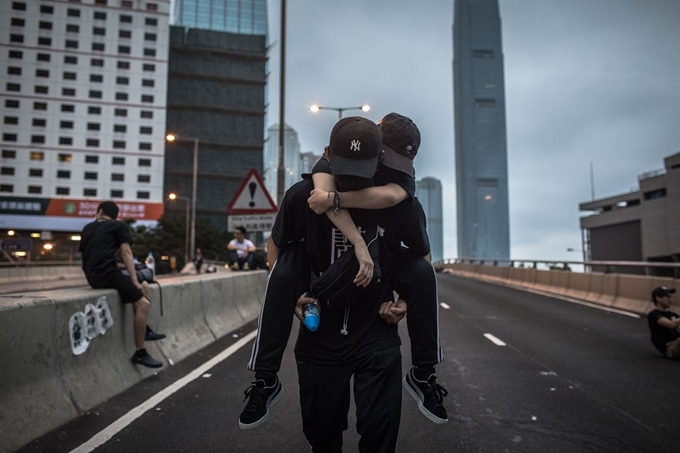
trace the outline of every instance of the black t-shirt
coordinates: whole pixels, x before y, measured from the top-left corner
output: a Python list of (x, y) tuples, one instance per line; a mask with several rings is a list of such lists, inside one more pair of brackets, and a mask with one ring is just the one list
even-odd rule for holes
[(658, 320), (661, 318), (667, 318), (671, 320), (676, 319), (680, 316), (674, 312), (655, 309), (647, 315), (648, 324), (651, 332), (651, 340), (655, 347), (663, 354), (665, 354), (666, 348), (666, 344), (680, 338), (680, 333), (675, 329), (666, 328), (658, 324)]
[(107, 220), (101, 219), (90, 223), (85, 226), (81, 234), (81, 240), (79, 250), (82, 254), (82, 267), (84, 272), (88, 278), (97, 278), (110, 272), (119, 270), (116, 259), (116, 254), (122, 243), (132, 244), (133, 242), (128, 226), (123, 222), (116, 220)]
[[(406, 173), (392, 169), (381, 164), (379, 164), (377, 171), (374, 177), (374, 182), (376, 186), (383, 186), (392, 183), (397, 184), (405, 190), (411, 200), (415, 195), (416, 188), (415, 179)], [(319, 173), (323, 173), (332, 174), (330, 164), (327, 159), (321, 157), (312, 170), (312, 174)]]
[[(396, 326), (388, 324), (378, 316), (378, 311), (382, 302), (389, 299), (389, 280), (393, 262), (390, 252), (381, 246), (380, 262), (382, 274), (381, 288), (371, 300), (357, 301), (348, 308), (322, 307), (321, 312), (321, 323), (318, 330), (313, 333), (301, 326), (295, 350), (297, 359), (308, 363), (327, 364), (346, 362), (385, 348), (401, 344)], [(272, 232), (271, 237), (277, 247), (284, 248), (289, 242), (303, 240), (313, 268), (323, 272), (341, 253), (347, 250), (349, 243), (325, 215), (317, 215), (307, 206), (307, 199), (313, 187), (312, 179), (304, 179), (288, 189), (281, 204)], [(405, 244), (424, 254), (430, 252), (427, 237), (422, 228), (424, 216), (413, 202), (407, 201), (387, 210), (369, 210), (349, 209), (355, 223), (362, 233), (377, 228), (383, 234), (384, 242), (390, 249), (403, 240)], [(342, 330), (348, 332), (344, 336)]]

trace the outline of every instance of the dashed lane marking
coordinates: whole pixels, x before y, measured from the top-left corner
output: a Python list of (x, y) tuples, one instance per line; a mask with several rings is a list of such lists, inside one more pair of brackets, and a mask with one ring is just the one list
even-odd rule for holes
[(498, 346), (506, 346), (506, 342), (505, 344), (504, 342), (493, 335), (489, 333), (485, 333), (484, 336), (485, 337), (493, 343)]
[(442, 302), (441, 304), (440, 302), (440, 306), (445, 309), (447, 309), (447, 310), (451, 308), (448, 304)]

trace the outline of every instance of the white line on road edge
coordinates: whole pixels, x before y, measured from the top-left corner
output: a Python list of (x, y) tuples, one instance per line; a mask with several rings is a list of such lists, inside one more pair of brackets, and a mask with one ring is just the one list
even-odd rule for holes
[(506, 346), (506, 343), (505, 343), (496, 337), (491, 334), (487, 333), (485, 333), (484, 336), (485, 337), (493, 343), (498, 346)]
[(440, 306), (445, 309), (450, 309), (450, 306), (447, 304), (442, 302), (441, 304), (440, 302)]
[(242, 338), (219, 354), (190, 373), (136, 407), (131, 410), (88, 441), (70, 452), (72, 453), (85, 453), (90, 452), (107, 442), (115, 435), (145, 413), (176, 392), (191, 382), (196, 379), (247, 344), (250, 340), (256, 336), (257, 329)]

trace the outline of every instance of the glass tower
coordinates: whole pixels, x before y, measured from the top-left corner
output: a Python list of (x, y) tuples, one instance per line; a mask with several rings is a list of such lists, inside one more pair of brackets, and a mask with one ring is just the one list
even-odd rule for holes
[(455, 0), (453, 35), (454, 59), (453, 63), (454, 83), (455, 150), (456, 162), (458, 258), (487, 258), (508, 259), (510, 254), (506, 130), (503, 55), (498, 0)]
[(427, 231), (429, 239), (432, 258), (432, 262), (443, 260), (443, 221), (442, 198), (442, 188), (441, 181), (435, 178), (427, 177), (416, 181), (416, 193), (425, 213), (427, 225)]
[(267, 0), (175, 0), (173, 12), (173, 25), (194, 28), (250, 35), (268, 35)]

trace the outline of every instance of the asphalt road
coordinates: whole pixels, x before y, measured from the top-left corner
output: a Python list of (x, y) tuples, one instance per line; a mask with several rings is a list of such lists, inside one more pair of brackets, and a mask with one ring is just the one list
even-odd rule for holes
[[(680, 387), (680, 364), (662, 358), (651, 345), (645, 320), (592, 308), (549, 297), (442, 274), (439, 279), (441, 337), (447, 359), (437, 369), (440, 383), (450, 391), (445, 403), (449, 411), (449, 424), (437, 426), (420, 414), (414, 401), (404, 392), (399, 452), (680, 452)], [(239, 431), (237, 420), (243, 405), (243, 393), (253, 375), (245, 369), (252, 341), (198, 377), (138, 417), (97, 448), (95, 452), (291, 452), (310, 451), (301, 430), (292, 335), (281, 372), (285, 393), (264, 425), (253, 431)], [(20, 452), (70, 452), (157, 393), (166, 388), (254, 330), (257, 325), (251, 324), (91, 411), (59, 429), (30, 444)], [(353, 413), (350, 416), (350, 427), (345, 436), (345, 452), (358, 452)], [(404, 372), (410, 365), (408, 335), (402, 325)]]

